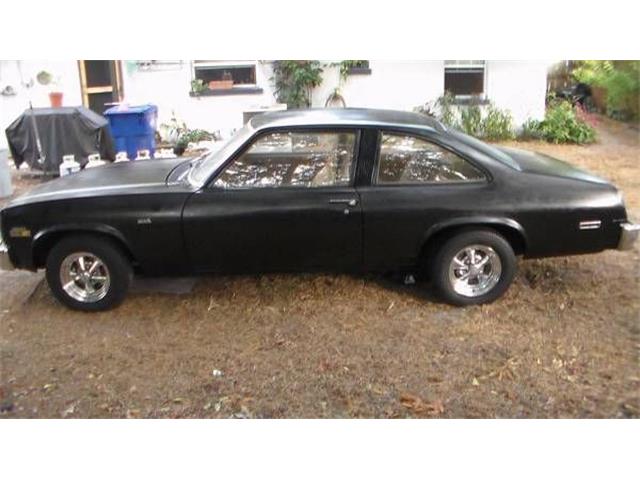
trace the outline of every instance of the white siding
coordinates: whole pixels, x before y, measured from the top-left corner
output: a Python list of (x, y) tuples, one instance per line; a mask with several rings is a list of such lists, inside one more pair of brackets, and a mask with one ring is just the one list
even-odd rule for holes
[(519, 126), (528, 118), (543, 119), (545, 110), (546, 81), (549, 62), (521, 61), (488, 61), (486, 75), (486, 91), (488, 98), (494, 102), (497, 107), (510, 110), (513, 116), (515, 124)]
[[(444, 89), (444, 61), (372, 61), (370, 63), (371, 75), (352, 75), (348, 77), (341, 90), (348, 107), (362, 107), (392, 109), (409, 110), (441, 95)], [(325, 71), (323, 84), (313, 92), (313, 106), (324, 106), (326, 99), (339, 83), (339, 68), (330, 68)]]
[[(192, 76), (190, 61), (184, 60), (180, 63), (146, 71), (124, 61), (122, 66), (125, 101), (131, 104), (153, 103), (159, 106), (159, 123), (168, 122), (173, 112), (191, 128), (219, 130), (226, 136), (230, 130), (242, 126), (243, 112), (275, 104), (272, 80), (272, 68), (269, 62), (257, 62), (257, 85), (264, 90), (259, 94), (191, 97), (189, 93)], [(371, 75), (351, 75), (340, 87), (348, 107), (364, 107), (408, 110), (440, 96), (444, 89), (444, 61), (375, 61), (371, 60)], [(543, 118), (548, 62), (524, 61), (487, 61), (485, 90), (488, 96), (498, 107), (510, 110), (517, 126), (530, 117)], [(35, 85), (30, 89), (22, 87), (16, 61), (0, 61), (0, 90), (10, 84), (19, 94), (11, 97), (0, 96), (0, 148), (6, 147), (5, 128), (26, 108), (31, 97), (35, 107), (48, 105), (48, 88), (35, 83), (35, 75), (42, 69), (62, 78), (60, 88), (64, 93), (64, 105), (81, 105), (80, 83), (77, 62), (21, 61), (23, 80), (34, 79)], [(330, 93), (339, 85), (339, 72), (337, 67), (326, 67), (323, 76), (323, 84), (313, 91), (312, 101), (313, 107), (322, 107)]]

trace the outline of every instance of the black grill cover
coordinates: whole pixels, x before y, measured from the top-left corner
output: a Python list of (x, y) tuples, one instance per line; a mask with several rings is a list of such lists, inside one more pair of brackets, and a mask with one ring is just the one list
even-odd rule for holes
[[(6, 136), (12, 156), (17, 168), (25, 161), (32, 168), (51, 173), (57, 173), (63, 156), (73, 154), (77, 162), (84, 166), (88, 161), (87, 157), (92, 154), (99, 153), (102, 159), (114, 160), (115, 156), (114, 145), (107, 119), (84, 107), (60, 107), (58, 108), (40, 108), (28, 109), (6, 129)], [(33, 120), (34, 117), (45, 160), (42, 164), (38, 161), (39, 157)]]

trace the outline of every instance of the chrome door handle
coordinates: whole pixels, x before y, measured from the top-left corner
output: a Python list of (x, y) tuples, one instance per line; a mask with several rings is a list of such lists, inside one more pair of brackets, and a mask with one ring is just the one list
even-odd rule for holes
[(358, 201), (357, 199), (331, 199), (330, 198), (329, 203), (334, 204), (345, 204), (349, 206), (354, 207), (357, 205)]

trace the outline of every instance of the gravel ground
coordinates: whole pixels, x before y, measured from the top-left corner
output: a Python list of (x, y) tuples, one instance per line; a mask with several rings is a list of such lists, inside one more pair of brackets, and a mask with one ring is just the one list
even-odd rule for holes
[[(423, 285), (407, 286), (392, 278), (321, 275), (283, 275), (199, 278), (190, 294), (161, 293), (172, 285), (139, 286), (117, 311), (87, 315), (65, 309), (54, 301), (39, 273), (0, 273), (0, 415), (6, 418), (25, 417), (205, 417), (264, 418), (297, 417), (472, 417), (640, 417), (640, 313), (639, 283), (640, 249), (633, 251), (521, 262), (516, 281), (504, 298), (491, 305), (461, 309), (438, 304)], [(556, 146), (537, 142), (511, 144), (552, 154), (610, 179), (623, 190), (631, 216), (640, 221), (640, 142), (637, 128), (603, 119), (598, 126), (600, 142), (591, 146)], [(19, 191), (28, 189), (34, 180), (18, 180)]]

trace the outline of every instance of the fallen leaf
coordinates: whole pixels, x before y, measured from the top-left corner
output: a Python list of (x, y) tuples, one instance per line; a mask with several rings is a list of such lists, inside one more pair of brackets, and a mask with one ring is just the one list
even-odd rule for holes
[(420, 397), (406, 393), (400, 396), (400, 403), (406, 408), (415, 413), (421, 414), (424, 413), (431, 415), (440, 414), (444, 412), (444, 406), (441, 401), (427, 402), (423, 401)]
[(138, 409), (128, 409), (126, 413), (126, 418), (130, 419), (139, 418), (140, 412), (140, 410)]
[(72, 405), (64, 411), (62, 415), (63, 417), (67, 417), (68, 415), (72, 415), (75, 411), (75, 405), (76, 404)]

